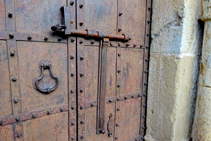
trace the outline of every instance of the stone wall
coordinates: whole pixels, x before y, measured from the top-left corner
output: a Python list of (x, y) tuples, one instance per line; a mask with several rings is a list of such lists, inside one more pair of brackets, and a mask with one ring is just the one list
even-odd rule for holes
[(181, 141), (190, 139), (192, 127), (195, 105), (195, 101), (197, 90), (197, 82), (199, 70), (199, 61), (202, 38), (202, 28), (198, 21), (200, 14), (200, 0), (153, 0), (152, 28), (151, 35), (152, 39), (151, 48), (149, 74), (149, 79), (147, 111), (147, 134), (144, 138), (148, 141)]

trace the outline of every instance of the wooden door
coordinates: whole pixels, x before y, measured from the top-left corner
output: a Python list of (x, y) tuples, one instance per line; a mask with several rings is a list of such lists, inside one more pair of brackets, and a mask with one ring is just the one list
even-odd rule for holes
[[(31, 140), (36, 141), (60, 141), (79, 140), (83, 141), (106, 140), (104, 141), (115, 140), (125, 141), (134, 140), (142, 140), (146, 130), (145, 121), (148, 66), (149, 41), (151, 0), (51, 0), (0, 0), (0, 78), (0, 141), (27, 141)], [(56, 30), (51, 31), (53, 25), (60, 24)], [(96, 38), (96, 33), (102, 38)]]

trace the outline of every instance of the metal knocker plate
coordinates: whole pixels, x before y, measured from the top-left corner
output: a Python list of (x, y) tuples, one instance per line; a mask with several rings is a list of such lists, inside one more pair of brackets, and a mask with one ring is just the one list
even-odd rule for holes
[[(40, 93), (48, 94), (54, 91), (59, 85), (59, 79), (53, 75), (52, 70), (52, 66), (50, 62), (48, 61), (40, 61), (39, 66), (41, 70), (41, 74), (39, 78), (36, 79), (35, 84), (36, 87), (38, 91), (42, 92)], [(52, 79), (55, 79), (56, 83), (54, 87), (49, 87), (44, 89), (40, 88), (40, 85), (39, 87), (38, 83), (43, 77), (44, 68), (45, 69), (49, 69), (49, 72)]]

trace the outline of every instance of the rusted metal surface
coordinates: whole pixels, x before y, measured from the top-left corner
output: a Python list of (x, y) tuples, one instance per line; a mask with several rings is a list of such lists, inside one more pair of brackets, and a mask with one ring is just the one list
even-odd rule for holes
[[(60, 140), (64, 141), (77, 140), (103, 140), (107, 141), (114, 140), (125, 140), (129, 141), (136, 140), (143, 140), (146, 128), (145, 121), (146, 113), (147, 84), (149, 51), (150, 31), (151, 0), (146, 0), (142, 1), (134, 0), (130, 1), (126, 0), (55, 0), (51, 1), (33, 0), (0, 0), (0, 63), (1, 67), (0, 94), (0, 140), (14, 140), (18, 141), (37, 140)], [(44, 60), (51, 63), (51, 71), (49, 71), (50, 67), (43, 69), (43, 77), (35, 84), (36, 80), (42, 73), (39, 63)], [(62, 30), (66, 33), (51, 32), (51, 26), (56, 24), (65, 25)], [(101, 57), (103, 43), (102, 38), (109, 38), (106, 45), (107, 47), (107, 57)], [(48, 88), (54, 88), (58, 87), (47, 94), (41, 93)], [(105, 134), (98, 134), (100, 129), (104, 129)], [(104, 119), (99, 128), (101, 116)], [(59, 9), (65, 5), (64, 11)], [(101, 98), (101, 90), (105, 92)], [(101, 87), (103, 82), (105, 87)], [(105, 66), (103, 62), (107, 62)], [(104, 65), (105, 69), (101, 69)]]

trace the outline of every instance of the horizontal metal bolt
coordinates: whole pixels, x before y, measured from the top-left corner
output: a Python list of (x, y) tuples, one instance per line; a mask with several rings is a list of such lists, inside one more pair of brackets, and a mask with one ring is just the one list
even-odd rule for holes
[(121, 55), (119, 52), (118, 54), (119, 58)]
[(119, 99), (121, 98), (117, 98), (117, 101), (121, 100)]
[(73, 137), (71, 137), (71, 140), (75, 140), (75, 138)]
[(28, 40), (31, 40), (32, 38), (29, 34), (27, 37)]
[(120, 16), (122, 16), (124, 14), (120, 12), (119, 15)]
[(73, 1), (70, 1), (70, 2), (71, 7), (74, 3)]
[(80, 57), (80, 60), (83, 60), (84, 58), (85, 57)]
[(119, 137), (115, 137), (116, 141), (118, 138)]
[(148, 33), (147, 36), (150, 36), (150, 33)]
[(83, 4), (79, 4), (79, 8), (83, 8)]
[(119, 126), (118, 122), (117, 124), (116, 122), (116, 126)]
[(116, 72), (120, 73), (122, 71), (119, 70)]
[(113, 45), (110, 41), (110, 46), (114, 46)]
[(101, 134), (105, 134), (105, 130), (101, 130), (99, 131)]
[(142, 129), (146, 129), (146, 127), (144, 126), (142, 126)]
[(136, 47), (138, 45), (133, 45), (133, 47)]
[(144, 93), (143, 95), (146, 97), (148, 95)]
[(151, 11), (152, 8), (150, 7), (149, 6), (148, 11)]
[(11, 18), (12, 18), (13, 14), (12, 13), (8, 13), (8, 17)]
[(110, 104), (112, 101), (110, 98), (109, 100)]
[(73, 122), (71, 122), (71, 125), (75, 125), (75, 123)]
[(147, 69), (145, 72), (146, 73), (148, 73)]
[(83, 106), (80, 106), (81, 111), (83, 108)]
[(74, 93), (74, 90), (71, 90), (71, 93)]
[(74, 76), (74, 73), (71, 73), (71, 76)]
[(11, 51), (10, 54), (11, 58), (12, 57), (15, 55), (15, 51)]
[(82, 120), (79, 122), (82, 124), (84, 124), (84, 121)]
[(148, 62), (150, 60), (146, 58), (145, 61)]
[(143, 107), (146, 107), (148, 105), (144, 104)]
[(80, 77), (83, 77), (85, 75), (81, 73), (80, 72)]
[(15, 37), (14, 36), (13, 34), (9, 34), (9, 36), (11, 39)]
[(89, 105), (92, 107), (95, 105), (92, 103)]
[(44, 41), (47, 41), (49, 39), (46, 37), (44, 37)]
[(83, 90), (81, 89), (80, 88), (80, 92), (83, 93)]
[(13, 77), (12, 80), (13, 82), (17, 81), (16, 77)]
[(142, 46), (144, 45), (140, 45), (140, 48), (144, 47)]
[(146, 116), (144, 115), (141, 117), (146, 118)]
[(74, 59), (74, 56), (72, 55), (70, 55), (70, 59)]
[(146, 49), (150, 48), (148, 47), (150, 46), (146, 46)]
[(146, 83), (145, 81), (144, 85), (148, 85), (147, 81)]
[(138, 94), (138, 97), (141, 97), (141, 94)]
[(124, 99), (127, 100), (127, 97), (125, 95)]
[(147, 21), (148, 24), (152, 23), (150, 22), (152, 21)]
[(71, 108), (73, 110), (76, 108), (72, 105)]
[(120, 28), (117, 30), (120, 32), (123, 30)]
[(20, 120), (20, 117), (16, 117), (15, 120), (18, 121)]
[(36, 114), (34, 113), (32, 113), (32, 118), (35, 118), (36, 116)]
[(47, 114), (50, 115), (51, 113), (51, 111), (49, 110), (47, 110)]
[(120, 108), (117, 108), (117, 111), (120, 111)]
[(19, 133), (17, 134), (17, 138), (19, 138), (23, 135), (20, 133)]
[(64, 108), (62, 106), (60, 109), (60, 112), (63, 112), (64, 110)]

